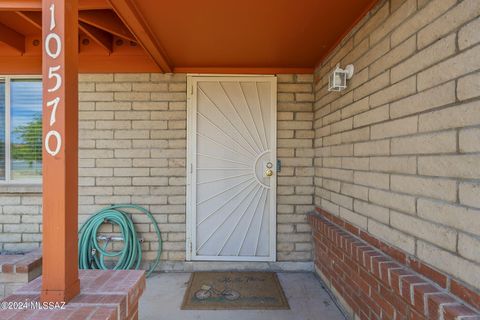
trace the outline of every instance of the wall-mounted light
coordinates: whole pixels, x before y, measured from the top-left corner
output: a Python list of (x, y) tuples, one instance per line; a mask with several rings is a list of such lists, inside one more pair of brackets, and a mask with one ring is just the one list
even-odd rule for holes
[(354, 66), (351, 64), (346, 66), (345, 69), (341, 69), (339, 64), (337, 64), (335, 69), (330, 76), (329, 79), (328, 91), (340, 91), (344, 90), (347, 86), (347, 79), (349, 79), (353, 76), (354, 70)]

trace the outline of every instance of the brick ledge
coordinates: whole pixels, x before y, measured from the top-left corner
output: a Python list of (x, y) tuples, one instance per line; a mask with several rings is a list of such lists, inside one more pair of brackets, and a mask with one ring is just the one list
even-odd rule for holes
[[(83, 320), (87, 319), (96, 320), (134, 320), (138, 319), (138, 302), (146, 286), (145, 272), (134, 270), (79, 270), (81, 289), (80, 294), (67, 304), (65, 310), (35, 310), (31, 309), (23, 310), (0, 310), (0, 319), (11, 320), (17, 319), (20, 315), (24, 320), (45, 319), (60, 319)], [(2, 302), (12, 302), (39, 301), (41, 286), (41, 276), (18, 290), (14, 294), (9, 296), (2, 300)]]
[(449, 282), (450, 292), (457, 297), (471, 305), (478, 310), (480, 310), (480, 294), (475, 289), (471, 288), (466, 284), (458, 280), (454, 279), (450, 276), (439, 271), (413, 257), (406, 254), (400, 250), (388, 244), (342, 219), (322, 209), (317, 207), (315, 212), (337, 225), (344, 228), (349, 232), (367, 242), (403, 265), (412, 269), (418, 273), (434, 282), (443, 288), (447, 288)]
[(23, 255), (4, 255), (0, 256), (0, 273), (28, 273), (32, 271), (36, 268), (41, 267), (42, 263), (42, 254), (41, 249), (37, 249)]
[[(367, 290), (363, 292), (379, 305), (374, 312), (388, 319), (398, 318), (395, 308), (395, 297), (391, 297), (391, 292), (379, 292), (369, 289), (377, 287), (381, 291), (382, 285), (393, 290), (394, 294), (398, 295), (407, 303), (414, 313), (417, 312), (427, 319), (464, 319), (475, 320), (480, 319), (480, 315), (475, 304), (469, 301), (477, 302), (478, 294), (464, 301), (472, 305), (468, 307), (460, 298), (454, 295), (432, 279), (412, 268), (409, 257), (400, 251), (384, 243), (345, 221), (317, 207), (317, 213), (310, 214), (308, 219), (312, 227), (316, 255), (315, 260), (316, 265), (324, 275), (335, 273), (330, 280), (335, 288), (355, 311), (360, 313), (358, 305), (336, 278), (343, 272), (352, 276), (351, 272), (356, 268), (348, 265), (356, 263), (362, 268), (358, 268), (359, 276), (364, 282), (357, 285), (358, 290)], [(425, 272), (431, 268), (416, 260), (413, 265)], [(329, 248), (326, 241), (330, 242), (333, 247)]]

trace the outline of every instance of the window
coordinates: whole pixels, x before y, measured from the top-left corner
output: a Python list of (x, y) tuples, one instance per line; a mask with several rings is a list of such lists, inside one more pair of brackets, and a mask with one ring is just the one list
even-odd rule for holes
[(41, 182), (42, 164), (42, 86), (41, 79), (29, 77), (0, 77), (0, 182), (19, 183)]

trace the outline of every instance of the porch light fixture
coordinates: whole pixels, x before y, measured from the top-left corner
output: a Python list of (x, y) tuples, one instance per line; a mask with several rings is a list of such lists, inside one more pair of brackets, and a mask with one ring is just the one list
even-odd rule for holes
[(350, 79), (353, 75), (354, 71), (354, 67), (351, 63), (344, 68), (346, 69), (341, 69), (339, 64), (337, 64), (335, 69), (330, 76), (329, 79), (328, 91), (340, 91), (344, 90), (347, 86), (347, 79)]

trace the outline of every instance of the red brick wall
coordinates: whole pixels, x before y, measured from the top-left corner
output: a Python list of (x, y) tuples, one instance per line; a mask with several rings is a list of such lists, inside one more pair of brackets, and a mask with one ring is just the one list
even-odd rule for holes
[(345, 221), (318, 208), (318, 214), (309, 216), (309, 221), (312, 226), (313, 238), (315, 249), (315, 263), (318, 273), (351, 313), (363, 319), (405, 319), (480, 320), (480, 299), (478, 294), (430, 267), (416, 260), (411, 260), (409, 256), (369, 235)]

